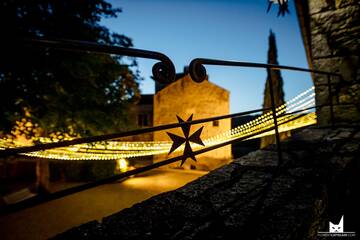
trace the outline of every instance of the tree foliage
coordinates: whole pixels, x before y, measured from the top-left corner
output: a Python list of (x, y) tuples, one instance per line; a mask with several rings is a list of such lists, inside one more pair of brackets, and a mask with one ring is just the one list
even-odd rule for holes
[[(122, 11), (103, 0), (4, 0), (0, 2), (0, 24), (2, 32), (0, 51), (0, 132), (9, 133), (16, 121), (26, 118), (43, 130), (43, 135), (58, 131), (75, 133), (85, 136), (122, 130), (127, 125), (126, 118), (126, 110), (129, 104), (139, 96), (138, 84), (141, 79), (136, 68), (136, 61), (132, 59), (125, 59), (107, 54), (99, 54), (69, 51), (57, 49), (33, 47), (22, 44), (21, 39), (37, 37), (54, 39), (67, 39), (82, 40), (125, 47), (132, 47), (131, 39), (123, 35), (112, 33), (105, 27), (100, 24), (100, 20), (105, 17), (115, 17)], [(32, 132), (25, 129), (25, 133), (31, 136)]]
[[(270, 82), (270, 78), (271, 78), (274, 97), (275, 105), (277, 107), (285, 103), (284, 96), (283, 85), (283, 81), (280, 70), (268, 69), (267, 70), (267, 76), (264, 93), (263, 108), (271, 108)], [(279, 64), (277, 58), (277, 49), (275, 35), (270, 29), (269, 40), (268, 58), (267, 63), (270, 64), (278, 65)]]

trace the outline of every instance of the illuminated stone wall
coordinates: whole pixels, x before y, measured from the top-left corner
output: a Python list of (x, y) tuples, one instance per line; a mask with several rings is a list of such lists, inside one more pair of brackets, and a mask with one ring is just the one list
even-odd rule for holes
[[(346, 123), (360, 120), (360, 37), (360, 5), (358, 0), (308, 0), (309, 11), (308, 9), (309, 30), (312, 61), (315, 69), (340, 73), (344, 77), (343, 82), (333, 77), (332, 81), (337, 83), (333, 89), (334, 96), (333, 101), (340, 104), (345, 103), (349, 106), (335, 106), (335, 121)], [(327, 87), (316, 87), (316, 100), (318, 105), (325, 104), (328, 102), (328, 92)], [(328, 124), (330, 119), (328, 107), (324, 107), (318, 110), (319, 120), (321, 124)], [(327, 82), (327, 76), (314, 75), (315, 83), (321, 84)]]
[[(187, 120), (190, 115), (194, 113), (193, 120), (228, 114), (229, 114), (229, 92), (226, 90), (208, 81), (197, 83), (193, 82), (189, 75), (184, 75), (186, 76), (169, 85), (155, 94), (154, 99), (154, 126), (163, 124), (176, 123), (177, 121), (176, 114), (184, 120)], [(206, 170), (210, 170), (229, 162), (231, 158), (231, 146), (229, 145), (197, 156), (197, 163), (189, 159), (183, 166), (185, 169), (192, 168)], [(192, 126), (190, 133), (192, 133), (204, 125), (201, 137), (203, 139), (209, 138), (225, 131), (230, 130), (231, 126), (230, 118), (216, 122), (211, 122)], [(165, 131), (154, 133), (154, 141), (168, 141), (170, 140)], [(168, 132), (183, 136), (181, 129), (174, 129)], [(154, 162), (163, 160), (165, 156), (155, 157)], [(170, 166), (177, 167), (181, 164), (178, 162)], [(169, 156), (175, 156), (175, 154)]]

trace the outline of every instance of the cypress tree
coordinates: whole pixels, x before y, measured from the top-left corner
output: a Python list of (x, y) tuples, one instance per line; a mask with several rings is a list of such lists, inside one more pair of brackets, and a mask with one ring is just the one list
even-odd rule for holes
[[(271, 108), (270, 84), (269, 83), (271, 77), (275, 103), (276, 108), (277, 107), (285, 103), (284, 96), (283, 85), (283, 81), (280, 70), (268, 69), (267, 72), (267, 77), (265, 86), (263, 104), (263, 108)], [(270, 29), (269, 41), (268, 58), (267, 63), (270, 64), (279, 65), (277, 57), (277, 49), (275, 35)], [(275, 136), (269, 136), (261, 138), (261, 149), (271, 144), (275, 143)], [(280, 138), (283, 139), (285, 138), (290, 134), (285, 132), (280, 134)], [(269, 109), (268, 111), (264, 111), (264, 113), (271, 111)]]
[[(273, 88), (275, 104), (277, 106), (284, 104), (283, 80), (281, 74), (280, 70), (272, 70), (268, 69), (267, 72), (267, 76), (264, 93), (263, 108), (270, 108), (271, 106), (270, 88), (269, 83), (269, 78), (271, 77)], [(278, 65), (279, 64), (277, 58), (277, 51), (275, 35), (270, 29), (269, 41), (268, 58), (267, 63), (270, 64)]]

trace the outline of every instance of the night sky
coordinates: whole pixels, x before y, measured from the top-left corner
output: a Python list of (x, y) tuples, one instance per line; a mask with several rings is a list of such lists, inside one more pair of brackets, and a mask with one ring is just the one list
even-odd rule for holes
[[(189, 64), (192, 59), (198, 57), (267, 63), (268, 38), (270, 29), (275, 33), (277, 43), (279, 64), (308, 68), (303, 44), (294, 6), (294, 2), (290, 0), (290, 14), (283, 17), (277, 17), (278, 8), (275, 4), (267, 15), (266, 10), (268, 5), (266, 0), (223, 0), (219, 1), (211, 0), (112, 0), (113, 7), (122, 7), (123, 12), (116, 19), (105, 19), (101, 22), (113, 31), (127, 36), (133, 39), (134, 47), (137, 48), (162, 52), (171, 58), (175, 65), (177, 72), (182, 72), (185, 65)], [(231, 95), (230, 104), (232, 112), (244, 111), (261, 107), (266, 76), (266, 69), (250, 69), (233, 67), (207, 66), (210, 81), (230, 91)], [(286, 99), (290, 99), (311, 86), (312, 82), (309, 74), (286, 71), (282, 71)], [(141, 85), (142, 93), (154, 93), (154, 81), (150, 79), (152, 66), (155, 62), (151, 60), (138, 59), (140, 73), (145, 79)]]

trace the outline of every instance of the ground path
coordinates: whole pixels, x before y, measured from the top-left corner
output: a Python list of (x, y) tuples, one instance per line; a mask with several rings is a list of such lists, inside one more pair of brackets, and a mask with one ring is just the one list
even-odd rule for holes
[(116, 212), (122, 209), (130, 207), (135, 203), (142, 201), (160, 193), (176, 189), (191, 181), (192, 181), (205, 174), (205, 172), (195, 171), (171, 170), (163, 170), (157, 169), (124, 181), (108, 184), (78, 193), (34, 207), (10, 215), (0, 216), (0, 235), (2, 240), (11, 239), (46, 239), (73, 227), (77, 226), (92, 220), (100, 220), (104, 217)]

